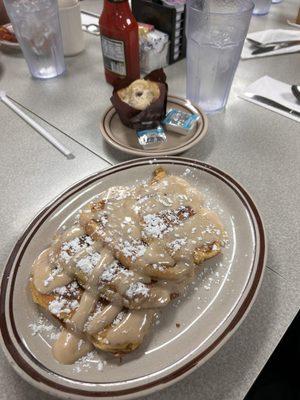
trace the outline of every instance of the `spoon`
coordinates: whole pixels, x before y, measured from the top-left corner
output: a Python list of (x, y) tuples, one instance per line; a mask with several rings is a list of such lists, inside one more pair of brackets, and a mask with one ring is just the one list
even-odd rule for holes
[(300, 85), (292, 85), (291, 89), (292, 91), (292, 92), (298, 101), (300, 101)]

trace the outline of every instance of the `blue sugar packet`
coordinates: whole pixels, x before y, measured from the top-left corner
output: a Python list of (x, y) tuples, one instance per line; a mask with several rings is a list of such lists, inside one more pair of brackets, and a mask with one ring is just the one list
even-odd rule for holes
[(177, 109), (170, 109), (167, 114), (165, 118), (162, 122), (167, 128), (177, 133), (185, 135), (191, 133), (195, 130), (197, 121), (199, 120), (199, 115), (188, 113), (185, 112)]
[(166, 136), (162, 126), (159, 125), (158, 127), (149, 129), (140, 130), (136, 132), (138, 141), (141, 146), (147, 149), (156, 147), (162, 143), (166, 142)]

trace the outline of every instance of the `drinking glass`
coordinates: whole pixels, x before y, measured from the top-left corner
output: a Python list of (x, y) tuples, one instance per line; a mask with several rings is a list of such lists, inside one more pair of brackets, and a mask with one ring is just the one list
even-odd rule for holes
[(253, 1), (255, 5), (253, 12), (253, 15), (264, 15), (268, 14), (269, 11), (272, 3), (272, 0), (253, 0)]
[(187, 97), (194, 103), (199, 105), (208, 113), (210, 113), (222, 110), (226, 105), (232, 82), (240, 57), (241, 52), (248, 29), (253, 9), (253, 2), (250, 0), (187, 0), (186, 32), (187, 38)]
[(5, 7), (10, 18), (15, 33), (31, 73), (33, 77), (45, 79), (54, 77), (63, 73), (65, 68), (62, 39), (58, 14), (58, 7), (57, 0), (4, 0)]

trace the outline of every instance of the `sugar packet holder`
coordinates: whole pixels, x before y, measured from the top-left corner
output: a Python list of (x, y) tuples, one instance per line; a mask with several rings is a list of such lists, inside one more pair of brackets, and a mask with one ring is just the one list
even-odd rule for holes
[(162, 123), (166, 128), (174, 132), (184, 135), (186, 135), (194, 132), (197, 122), (199, 119), (199, 115), (189, 113), (176, 109), (170, 109), (167, 114)]

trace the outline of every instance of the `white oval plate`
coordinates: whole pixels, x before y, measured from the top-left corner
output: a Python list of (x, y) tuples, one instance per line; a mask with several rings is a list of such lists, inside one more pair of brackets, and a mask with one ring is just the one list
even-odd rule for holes
[[(44, 391), (65, 398), (87, 399), (96, 398), (133, 398), (162, 389), (180, 379), (202, 364), (218, 350), (237, 328), (248, 312), (254, 300), (262, 278), (266, 255), (265, 235), (261, 219), (254, 203), (245, 190), (231, 177), (217, 168), (195, 160), (173, 157), (162, 157), (157, 159), (138, 159), (123, 163), (91, 176), (74, 185), (53, 201), (35, 218), (16, 244), (4, 270), (1, 286), (1, 313), (0, 322), (2, 345), (9, 361), (22, 377)], [(46, 331), (41, 331), (33, 336), (31, 324), (36, 322), (40, 315), (37, 307), (32, 301), (27, 286), (31, 265), (36, 256), (47, 246), (56, 229), (72, 220), (80, 207), (96, 194), (114, 185), (133, 184), (136, 180), (148, 178), (158, 163), (170, 173), (182, 175), (204, 193), (209, 206), (220, 214), (230, 238), (230, 245), (224, 250), (224, 254), (205, 263), (199, 278), (191, 288), (187, 297), (163, 310), (161, 323), (153, 328), (153, 332), (139, 350), (123, 358), (122, 364), (111, 356), (100, 354), (101, 359), (106, 358), (107, 363), (102, 372), (97, 369), (97, 360), (92, 359), (79, 367), (58, 364), (51, 355), (51, 335)]]

